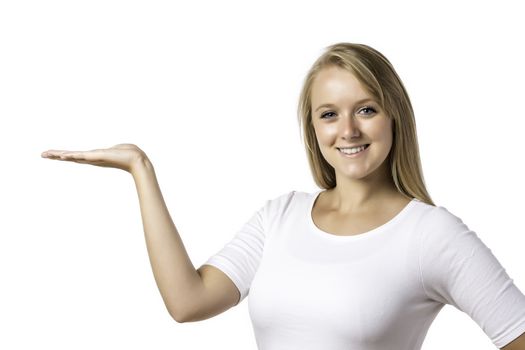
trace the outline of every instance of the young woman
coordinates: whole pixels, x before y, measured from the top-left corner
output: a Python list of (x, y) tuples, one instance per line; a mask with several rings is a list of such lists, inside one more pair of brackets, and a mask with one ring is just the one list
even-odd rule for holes
[(307, 156), (315, 182), (322, 189), (313, 193), (290, 191), (267, 201), (224, 247), (197, 270), (193, 266), (163, 200), (151, 162), (140, 148), (131, 144), (121, 144), (110, 148), (87, 151), (50, 150), (41, 155), (46, 158), (119, 168), (132, 173), (137, 188), (148, 252), (156, 281), (168, 311), (177, 322), (199, 321), (212, 317), (236, 305), (250, 293), (249, 308), (259, 350), (291, 349), (316, 350), (368, 349), (409, 350), (420, 349), (431, 323), (445, 304), (450, 304), (465, 312), (478, 324), (497, 347), (508, 350), (525, 349), (525, 296), (516, 286), (488, 247), (463, 222), (444, 207), (435, 205), (426, 190), (421, 169), (414, 116), (408, 94), (390, 62), (377, 50), (363, 44), (339, 43), (328, 47), (307, 74), (299, 101), (299, 122), (302, 128)]

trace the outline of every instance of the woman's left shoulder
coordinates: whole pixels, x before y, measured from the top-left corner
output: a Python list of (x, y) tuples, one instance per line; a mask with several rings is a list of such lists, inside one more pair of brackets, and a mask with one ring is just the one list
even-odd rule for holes
[(422, 214), (421, 227), (425, 232), (433, 232), (443, 234), (449, 233), (454, 234), (465, 231), (469, 231), (468, 227), (459, 216), (447, 209), (445, 206), (437, 205), (436, 206), (423, 203), (424, 216)]

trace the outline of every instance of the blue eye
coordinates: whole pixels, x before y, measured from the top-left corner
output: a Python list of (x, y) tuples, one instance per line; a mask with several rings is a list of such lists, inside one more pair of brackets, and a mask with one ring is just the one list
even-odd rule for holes
[(362, 109), (361, 108), (361, 112), (363, 110), (369, 110), (373, 111), (374, 114), (376, 112), (374, 108), (367, 106), (365, 107)]
[(325, 112), (327, 113), (323, 113), (321, 116), (321, 118), (324, 118), (322, 119), (326, 118), (326, 115), (331, 114), (333, 114), (333, 112)]
[[(369, 113), (365, 113), (366, 115), (370, 115), (377, 112), (376, 111), (373, 107), (368, 106), (364, 106), (360, 111), (367, 110), (371, 111)], [(333, 112), (324, 112), (320, 117), (321, 119), (325, 119), (329, 118), (328, 115), (333, 114), (335, 113)]]

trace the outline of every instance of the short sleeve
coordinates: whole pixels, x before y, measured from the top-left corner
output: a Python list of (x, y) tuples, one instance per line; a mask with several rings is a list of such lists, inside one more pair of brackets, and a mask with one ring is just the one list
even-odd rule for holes
[(264, 205), (252, 215), (252, 217), (241, 227), (230, 241), (221, 249), (204, 263), (206, 265), (211, 265), (223, 271), (232, 281), (236, 286), (240, 293), (240, 298), (238, 304), (248, 295), (250, 286), (261, 260), (264, 246), (265, 236), (265, 221), (267, 205)]
[(518, 288), (489, 248), (484, 244), (474, 231), (470, 230), (461, 220), (443, 207), (435, 207), (424, 220), (425, 224), (421, 229), (419, 259), (422, 285), (428, 297), (444, 304), (449, 304), (466, 313), (479, 325), (496, 347), (501, 348), (525, 332), (525, 296)]

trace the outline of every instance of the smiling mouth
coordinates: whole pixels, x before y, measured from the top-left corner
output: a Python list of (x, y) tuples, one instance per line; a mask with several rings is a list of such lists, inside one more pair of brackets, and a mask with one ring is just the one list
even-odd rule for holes
[[(351, 155), (358, 154), (362, 152), (367, 149), (370, 145), (371, 144), (366, 144), (364, 145), (359, 147), (360, 151), (351, 153), (343, 151), (341, 148), (337, 148), (340, 152), (346, 155)], [(348, 150), (350, 148), (344, 148)]]

